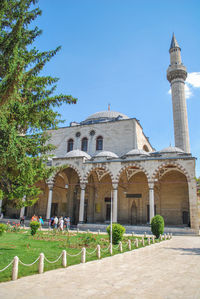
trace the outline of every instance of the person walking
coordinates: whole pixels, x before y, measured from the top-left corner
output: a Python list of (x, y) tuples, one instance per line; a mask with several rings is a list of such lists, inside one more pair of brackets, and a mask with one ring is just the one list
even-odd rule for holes
[(43, 222), (42, 216), (39, 217), (40, 229), (42, 229), (42, 225), (44, 225), (44, 220)]
[(63, 231), (64, 223), (64, 222), (62, 215), (59, 219), (59, 227), (60, 231)]
[(58, 225), (58, 219), (56, 215), (54, 218), (54, 228), (57, 229)]
[(25, 216), (22, 216), (20, 219), (20, 225), (24, 226)]
[(54, 217), (51, 217), (49, 221), (50, 225), (50, 229), (51, 227), (53, 230), (54, 224)]
[(64, 220), (64, 227), (67, 231), (67, 217), (65, 215)]
[(68, 231), (70, 228), (70, 217), (68, 216), (66, 220), (67, 228)]

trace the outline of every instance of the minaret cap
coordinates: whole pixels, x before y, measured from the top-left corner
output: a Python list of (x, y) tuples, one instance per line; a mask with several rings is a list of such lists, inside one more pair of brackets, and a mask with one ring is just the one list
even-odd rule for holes
[(173, 48), (179, 48), (180, 50), (180, 48), (173, 32), (172, 40), (171, 41), (170, 50)]

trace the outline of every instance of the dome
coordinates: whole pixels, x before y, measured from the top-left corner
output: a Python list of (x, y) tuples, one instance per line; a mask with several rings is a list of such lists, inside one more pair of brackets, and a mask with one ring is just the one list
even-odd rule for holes
[(108, 151), (103, 151), (94, 156), (95, 158), (98, 157), (96, 158), (100, 157), (113, 158), (119, 158), (115, 153)]
[(109, 111), (104, 111), (98, 112), (93, 114), (86, 118), (88, 119), (85, 120), (89, 120), (103, 118), (109, 118), (114, 119), (112, 118), (117, 118), (119, 117), (121, 119), (129, 119), (129, 117), (124, 114), (118, 112), (112, 111), (107, 110)]
[(168, 147), (163, 149), (158, 152), (161, 153), (183, 153), (185, 152), (181, 149), (177, 147), (174, 147), (170, 146)]
[(111, 111), (107, 110), (109, 111), (103, 111), (95, 113), (87, 117), (86, 120), (82, 121), (81, 124), (85, 124), (101, 122), (117, 120), (121, 120), (128, 119), (130, 118), (126, 115), (119, 112)]
[(132, 150), (125, 154), (125, 156), (135, 156), (144, 155), (148, 156), (149, 154), (149, 153), (141, 149), (132, 149)]
[(86, 157), (87, 159), (91, 159), (91, 156), (85, 152), (77, 149), (78, 150), (73, 150), (68, 152), (65, 156), (67, 158), (83, 157)]

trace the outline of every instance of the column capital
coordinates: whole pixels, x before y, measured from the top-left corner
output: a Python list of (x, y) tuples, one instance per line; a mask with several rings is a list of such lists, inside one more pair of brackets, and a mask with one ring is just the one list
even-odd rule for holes
[(117, 182), (113, 182), (112, 184), (112, 188), (115, 190), (119, 189), (118, 188), (118, 183)]
[(85, 190), (86, 187), (86, 183), (80, 183), (80, 186), (81, 190)]
[(150, 182), (148, 182), (149, 189), (154, 189), (154, 182), (152, 181)]
[(54, 184), (52, 183), (51, 183), (46, 184), (48, 185), (49, 190), (53, 190), (53, 188)]

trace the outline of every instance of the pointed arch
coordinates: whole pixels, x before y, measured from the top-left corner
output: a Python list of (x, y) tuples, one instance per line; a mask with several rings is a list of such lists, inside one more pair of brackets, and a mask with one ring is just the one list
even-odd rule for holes
[(185, 168), (183, 166), (176, 162), (169, 161), (169, 162), (162, 163), (159, 167), (157, 167), (153, 173), (152, 178), (153, 182), (157, 177), (161, 177), (168, 172), (172, 170), (175, 170), (180, 172), (185, 175), (186, 178), (189, 183), (191, 179), (189, 174)]
[(120, 170), (116, 176), (115, 179), (116, 183), (117, 181), (118, 183), (122, 173), (127, 169), (133, 167), (131, 168), (135, 168), (136, 172), (138, 169), (138, 173), (140, 171), (144, 173), (146, 175), (147, 179), (148, 182), (150, 180), (150, 176), (147, 170), (138, 163), (130, 163), (125, 165), (120, 169)]
[(70, 164), (67, 164), (65, 168), (65, 166), (61, 166), (63, 167), (59, 169), (54, 172), (51, 177), (47, 180), (47, 184), (53, 184), (55, 181), (55, 179), (59, 172), (61, 172), (66, 169), (69, 168), (71, 168), (77, 173), (80, 183), (83, 182), (82, 176), (80, 172), (77, 167), (72, 164), (68, 163)]
[(84, 182), (88, 180), (88, 178), (92, 172), (98, 170), (98, 169), (102, 169), (107, 173), (105, 174), (109, 174), (111, 178), (111, 181), (114, 182), (114, 176), (112, 172), (111, 172), (109, 168), (103, 165), (95, 165), (97, 166), (93, 166), (90, 170), (88, 170), (84, 176), (83, 180)]

